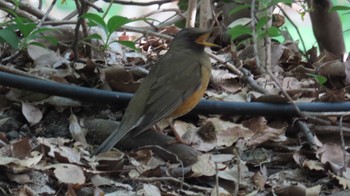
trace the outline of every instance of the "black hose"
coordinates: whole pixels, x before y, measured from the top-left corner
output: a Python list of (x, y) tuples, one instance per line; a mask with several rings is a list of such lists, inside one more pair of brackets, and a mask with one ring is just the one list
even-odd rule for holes
[[(121, 106), (125, 107), (131, 98), (132, 94), (95, 89), (59, 83), (51, 81), (37, 79), (3, 72), (0, 72), (0, 85), (47, 94), (79, 99), (80, 100), (101, 103), (117, 104)], [(296, 116), (297, 114), (292, 104), (284, 103), (274, 103), (252, 102), (230, 102), (206, 100), (202, 100), (192, 112), (204, 114), (244, 115), (273, 116)], [(336, 102), (332, 103), (328, 102), (314, 102), (312, 103), (297, 103), (297, 104), (301, 111), (314, 112), (331, 112), (350, 111), (350, 102)]]

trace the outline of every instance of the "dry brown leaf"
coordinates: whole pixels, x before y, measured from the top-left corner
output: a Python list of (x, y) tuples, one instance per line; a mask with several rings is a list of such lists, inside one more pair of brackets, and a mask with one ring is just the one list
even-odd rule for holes
[(325, 169), (325, 168), (324, 164), (318, 161), (314, 160), (309, 160), (303, 155), (299, 153), (301, 152), (297, 152), (293, 154), (293, 158), (294, 160), (299, 166), (310, 169), (311, 170), (320, 171), (324, 171)]
[(271, 65), (277, 65), (280, 61), (281, 58), (284, 53), (284, 52), (286, 49), (286, 47), (280, 44), (274, 43), (272, 43), (271, 52)]
[(72, 184), (68, 184), (67, 190), (65, 194), (65, 196), (77, 196), (77, 194), (75, 190), (74, 189)]
[(108, 83), (111, 88), (116, 91), (127, 92), (134, 93), (138, 88), (140, 84), (140, 82), (136, 81), (135, 80), (130, 72), (126, 71), (123, 67), (119, 66), (115, 66), (104, 69), (102, 73), (104, 75), (104, 79), (106, 83)]
[(337, 180), (340, 185), (341, 185), (343, 189), (350, 189), (350, 180), (336, 175), (334, 174), (330, 174), (333, 179)]
[(72, 138), (79, 142), (83, 144), (84, 147), (87, 147), (88, 145), (88, 144), (85, 137), (86, 131), (83, 127), (82, 128), (79, 122), (76, 116), (77, 115), (71, 114), (69, 118), (69, 130), (72, 135)]
[[(232, 194), (230, 192), (219, 186), (220, 187), (214, 186), (211, 192), (210, 196), (232, 196)], [(193, 195), (195, 195), (194, 193)]]
[(16, 142), (11, 145), (12, 157), (22, 159), (31, 155), (32, 146), (30, 145), (29, 140), (28, 138), (23, 138)]
[(28, 157), (24, 159), (13, 158), (13, 157), (0, 156), (0, 165), (5, 166), (12, 163), (13, 164), (27, 168), (30, 168), (38, 164), (41, 160), (43, 156), (44, 155), (36, 151), (32, 151), (34, 152), (31, 152), (31, 157)]
[(221, 89), (227, 92), (234, 93), (235, 93), (241, 89), (242, 88), (238, 76), (231, 73), (226, 70), (212, 70), (212, 75), (211, 73), (212, 79), (212, 81), (215, 86), (216, 87), (221, 90)]
[(254, 118), (252, 119), (257, 119), (256, 122), (257, 123), (252, 123), (248, 126), (253, 127), (254, 125), (255, 130), (253, 129), (249, 129), (255, 132), (256, 134), (249, 139), (247, 143), (247, 146), (256, 146), (265, 142), (270, 141), (268, 140), (273, 140), (281, 136), (284, 132), (285, 128), (278, 129), (267, 126), (267, 121), (263, 118)]
[(19, 189), (18, 194), (20, 196), (34, 196), (39, 194), (37, 193), (29, 187), (26, 185), (25, 185)]
[(6, 175), (9, 179), (10, 180), (20, 184), (24, 184), (31, 183), (32, 181), (29, 176), (29, 175), (25, 173), (21, 174), (17, 174), (9, 173), (7, 171)]
[(263, 117), (254, 117), (249, 119), (241, 122), (244, 127), (246, 127), (255, 133), (258, 133), (266, 129), (267, 127), (267, 120)]
[(280, 188), (275, 190), (275, 194), (279, 195), (280, 196), (289, 196), (292, 192), (292, 195), (305, 196), (306, 192), (306, 190), (305, 186), (304, 186), (300, 184), (298, 185), (294, 185), (286, 187)]
[[(208, 122), (198, 129), (194, 125), (190, 124), (183, 126), (182, 127), (183, 130), (184, 128), (188, 130), (182, 137), (183, 140), (194, 148), (198, 150), (198, 151), (207, 152), (215, 148), (216, 146), (216, 134), (215, 129), (211, 122)], [(177, 127), (175, 131), (178, 131)]]
[(305, 160), (303, 163), (303, 167), (307, 168), (311, 170), (320, 171), (325, 171), (324, 164), (321, 163), (321, 162), (313, 160)]
[(216, 174), (216, 169), (215, 164), (211, 158), (211, 154), (203, 154), (198, 157), (198, 161), (190, 167), (192, 168), (193, 173), (192, 177), (205, 176), (212, 176)]
[(51, 152), (53, 152), (56, 160), (61, 163), (73, 163), (81, 165), (83, 165), (83, 164), (80, 159), (81, 159), (81, 153), (79, 150), (72, 148), (64, 146), (58, 146), (54, 148), (51, 148)]
[(22, 102), (22, 112), (26, 119), (31, 125), (35, 125), (36, 124), (42, 119), (43, 115), (40, 109), (35, 106), (31, 104), (26, 102)]
[(238, 170), (238, 166), (236, 165), (231, 166), (233, 167), (227, 167), (226, 169), (218, 171), (218, 176), (219, 178), (234, 182), (238, 182), (238, 178), (240, 177), (240, 181), (241, 185), (245, 186), (250, 184), (251, 177), (253, 176), (253, 173), (249, 171), (248, 167), (246, 165), (243, 161), (240, 161), (240, 170)]
[(189, 141), (187, 142), (192, 143), (192, 141), (194, 134), (198, 128), (194, 125), (192, 123), (188, 123), (183, 121), (177, 120), (175, 120), (173, 125), (177, 134), (186, 141)]
[(39, 104), (43, 104), (48, 103), (54, 106), (59, 107), (63, 107), (63, 109), (62, 110), (66, 108), (67, 107), (78, 107), (82, 106), (81, 102), (77, 100), (69, 98), (67, 98), (59, 96), (51, 96), (47, 98), (36, 103)]
[(107, 178), (107, 177), (97, 174), (92, 176), (91, 177), (91, 182), (95, 187), (109, 185), (113, 185), (117, 187), (120, 187), (126, 190), (131, 190), (133, 189), (131, 185), (121, 183), (116, 181), (111, 178)]
[(344, 164), (343, 151), (340, 145), (333, 143), (327, 143), (317, 150), (317, 156), (323, 164), (324, 163), (330, 162), (341, 166), (345, 165)]
[(306, 188), (306, 191), (305, 196), (318, 196), (320, 195), (322, 186), (321, 185), (317, 185), (312, 187)]
[(52, 164), (54, 165), (49, 165), (44, 168), (49, 169), (54, 169), (54, 174), (57, 179), (62, 183), (69, 184), (77, 184), (81, 185), (84, 184), (86, 179), (83, 171), (81, 167), (71, 164)]
[(210, 122), (214, 125), (214, 126), (217, 133), (217, 146), (230, 146), (240, 138), (248, 138), (254, 134), (252, 133), (253, 132), (239, 124), (237, 124), (227, 121), (222, 120), (218, 118), (209, 118), (205, 121)]
[(116, 150), (117, 151), (109, 151), (102, 153), (98, 154), (96, 157), (96, 162), (97, 160), (99, 164), (96, 166), (99, 171), (109, 171), (113, 170), (122, 169), (122, 168), (124, 164), (124, 160), (125, 154), (120, 151)]
[(131, 164), (136, 168), (132, 169), (129, 173), (129, 177), (134, 178), (141, 176), (139, 175), (148, 176), (154, 176), (159, 175), (159, 166), (164, 164), (164, 162), (153, 155), (153, 151), (146, 149), (144, 150), (140, 150), (135, 153), (131, 154), (129, 160)]
[(49, 67), (56, 68), (62, 65), (63, 64), (69, 64), (69, 61), (62, 57), (60, 55), (53, 51), (49, 49), (34, 45), (30, 44), (27, 48), (28, 53), (30, 57), (34, 60), (36, 66), (41, 67)]
[(266, 188), (264, 187), (266, 182), (267, 177), (263, 175), (259, 170), (258, 172), (257, 172), (253, 175), (252, 180), (254, 184), (254, 185), (258, 187), (258, 190), (262, 191)]
[(143, 188), (137, 191), (137, 195), (152, 196), (161, 196), (161, 193), (158, 187), (154, 185), (150, 184), (143, 183)]

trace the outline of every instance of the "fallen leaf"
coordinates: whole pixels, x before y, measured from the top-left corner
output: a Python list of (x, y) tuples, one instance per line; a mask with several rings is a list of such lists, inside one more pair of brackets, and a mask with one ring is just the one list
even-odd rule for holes
[(198, 157), (198, 161), (190, 167), (193, 169), (191, 170), (195, 173), (191, 176), (212, 176), (216, 174), (216, 169), (215, 164), (211, 159), (211, 154), (203, 154)]
[(27, 121), (32, 125), (34, 125), (38, 123), (42, 119), (43, 115), (40, 109), (31, 104), (26, 102), (22, 102), (22, 112)]
[(81, 167), (71, 164), (52, 164), (54, 165), (49, 165), (44, 168), (49, 169), (53, 168), (55, 177), (62, 183), (69, 184), (77, 184), (81, 185), (84, 184), (86, 179), (83, 171), (81, 168)]

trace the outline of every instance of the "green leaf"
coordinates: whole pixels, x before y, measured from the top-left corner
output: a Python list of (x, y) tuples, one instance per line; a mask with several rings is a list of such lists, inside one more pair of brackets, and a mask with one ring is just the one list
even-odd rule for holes
[(95, 39), (99, 40), (103, 40), (103, 39), (100, 35), (95, 33), (96, 34), (92, 34), (84, 38), (84, 40)]
[(135, 43), (131, 41), (115, 41), (122, 45), (135, 50), (139, 50), (140, 49), (136, 48)]
[(234, 14), (244, 9), (252, 7), (250, 6), (252, 5), (244, 4), (242, 5), (240, 5), (236, 7), (229, 12), (229, 16), (230, 15)]
[(276, 27), (272, 26), (273, 27), (269, 27), (267, 31), (268, 32), (268, 36), (271, 37), (276, 37), (281, 35), (281, 34), (280, 30)]
[(47, 31), (53, 30), (53, 29), (45, 27), (40, 27), (42, 28), (36, 29), (30, 33), (30, 36), (29, 34), (28, 39), (34, 39), (39, 37), (43, 37), (39, 34)]
[(264, 25), (266, 25), (269, 19), (269, 17), (267, 16), (263, 16), (265, 17), (260, 18), (257, 23), (256, 28), (257, 30), (261, 30)]
[(36, 28), (36, 24), (32, 23), (33, 22), (25, 23), (18, 17), (16, 17), (15, 20), (17, 26), (20, 31), (23, 35), (24, 37), (28, 37), (31, 32)]
[(108, 21), (107, 23), (107, 27), (109, 34), (113, 33), (113, 32), (121, 27), (126, 24), (132, 22), (136, 21), (125, 17), (116, 15), (116, 16), (111, 17)]
[(293, 3), (293, 0), (272, 0), (271, 3), (271, 5), (275, 5), (279, 3), (281, 3), (285, 4), (290, 5)]
[(19, 44), (20, 40), (14, 32), (8, 29), (3, 29), (1, 30), (0, 31), (0, 40), (1, 42), (5, 42), (9, 44), (12, 48), (17, 49), (18, 49)]
[(32, 41), (34, 42), (31, 42), (27, 45), (33, 45), (38, 46), (44, 48), (46, 48), (46, 46), (39, 42), (38, 42)]
[(315, 74), (307, 73), (307, 75), (312, 77), (321, 85), (323, 85), (326, 81), (327, 83), (327, 78), (323, 76)]
[(231, 39), (233, 40), (240, 36), (245, 35), (251, 35), (251, 29), (249, 27), (241, 25), (236, 25), (238, 26), (235, 26), (229, 29), (227, 33), (231, 35)]
[(81, 16), (81, 17), (86, 19), (91, 23), (94, 25), (100, 26), (104, 30), (106, 34), (108, 33), (108, 29), (106, 24), (103, 18), (100, 16), (96, 14), (92, 13), (86, 13)]
[(56, 37), (50, 36), (41, 36), (37, 38), (41, 38), (47, 40), (53, 44), (53, 45), (57, 45), (58, 43), (58, 39)]
[(334, 6), (330, 8), (329, 11), (329, 12), (342, 11), (349, 11), (350, 10), (350, 6)]

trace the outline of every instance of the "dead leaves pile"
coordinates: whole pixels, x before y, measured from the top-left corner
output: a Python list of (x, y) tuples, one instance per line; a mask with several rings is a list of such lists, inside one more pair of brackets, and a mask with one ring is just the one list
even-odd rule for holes
[[(91, 108), (89, 104), (70, 99), (1, 87), (0, 147), (0, 171), (3, 175), (0, 180), (0, 195), (16, 194), (25, 195), (53, 194), (62, 195), (229, 195), (237, 194), (242, 195), (268, 194), (285, 195), (291, 193), (298, 195), (318, 195), (322, 193), (336, 193), (343, 189), (350, 189), (349, 155), (339, 144), (339, 136), (330, 137), (328, 130), (316, 132), (315, 139), (317, 146), (310, 147), (303, 136), (297, 133), (293, 119), (240, 116), (199, 116), (199, 120), (176, 120), (174, 125), (178, 134), (198, 153), (197, 162), (191, 165), (185, 165), (180, 161), (164, 160), (150, 148), (145, 147), (128, 152), (112, 151), (94, 157), (89, 152), (96, 138), (85, 137), (87, 132), (91, 132), (87, 122), (93, 123), (98, 132), (108, 129), (109, 124), (116, 127), (116, 122), (121, 116), (120, 110), (116, 111), (110, 106)], [(126, 92), (134, 92), (150, 66), (160, 55), (166, 52), (169, 42), (160, 38), (150, 36), (137, 41), (143, 53), (129, 51), (120, 46), (103, 52), (96, 50), (91, 58), (80, 56), (77, 63), (71, 64), (72, 53), (67, 49), (51, 49), (32, 46), (28, 49), (29, 60), (12, 62), (5, 65), (16, 71), (40, 78), (53, 80), (58, 82)], [(345, 66), (324, 53), (317, 59), (303, 60), (295, 42), (288, 42), (283, 44), (274, 43), (272, 49), (272, 65), (271, 70), (284, 90), (296, 101), (308, 102), (321, 100), (326, 101), (348, 100), (343, 86), (347, 79)], [(254, 75), (253, 80), (267, 91), (269, 96), (265, 95), (253, 88), (236, 75), (228, 71), (223, 65), (215, 63), (210, 87), (206, 94), (207, 98), (215, 100), (243, 102), (259, 101), (270, 102), (285, 102), (280, 90), (262, 71), (257, 65), (251, 46), (247, 45), (243, 50), (218, 53), (219, 58), (234, 60)], [(317, 72), (328, 78), (325, 88), (307, 74)], [(321, 129), (319, 124), (308, 123), (313, 130)], [(335, 124), (338, 119), (334, 117), (324, 117)], [(163, 126), (162, 131), (169, 130)], [(66, 134), (64, 138), (57, 136)], [(169, 27), (170, 32), (176, 31)], [(345, 124), (349, 120), (344, 118)]]

